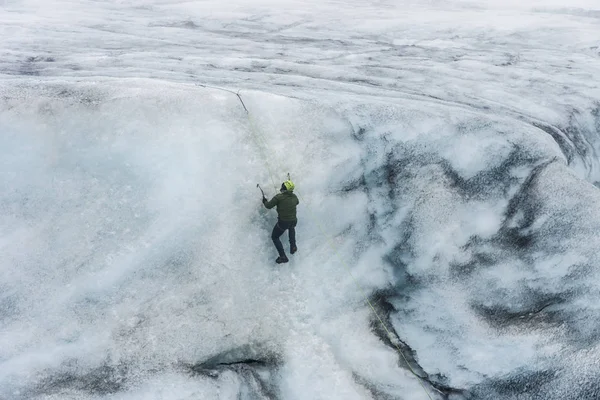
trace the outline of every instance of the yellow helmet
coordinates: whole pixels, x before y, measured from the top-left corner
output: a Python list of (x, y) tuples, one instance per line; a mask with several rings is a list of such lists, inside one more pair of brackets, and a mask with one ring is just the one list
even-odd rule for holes
[(283, 185), (287, 191), (293, 191), (295, 187), (294, 183), (290, 180), (285, 180), (287, 181), (283, 182)]

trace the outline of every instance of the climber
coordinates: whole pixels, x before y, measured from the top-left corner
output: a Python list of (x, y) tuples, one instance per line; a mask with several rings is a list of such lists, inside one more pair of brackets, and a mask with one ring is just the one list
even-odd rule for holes
[(290, 253), (293, 254), (297, 251), (295, 236), (295, 228), (297, 223), (296, 210), (296, 206), (300, 203), (297, 197), (293, 192), (295, 186), (291, 180), (283, 181), (279, 194), (276, 195), (268, 202), (263, 193), (262, 201), (267, 210), (277, 206), (278, 219), (273, 229), (271, 237), (280, 256), (276, 260), (277, 263), (287, 263), (289, 260), (286, 255), (282, 244), (279, 238), (287, 229), (288, 231), (290, 246)]

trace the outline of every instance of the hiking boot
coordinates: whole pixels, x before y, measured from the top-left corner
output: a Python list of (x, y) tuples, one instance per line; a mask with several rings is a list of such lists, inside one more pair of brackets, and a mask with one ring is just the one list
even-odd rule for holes
[(276, 259), (276, 263), (280, 264), (282, 263), (286, 263), (290, 260), (286, 256), (282, 257), (280, 256)]
[(290, 253), (293, 254), (297, 252), (297, 248), (296, 246), (292, 246), (290, 249)]

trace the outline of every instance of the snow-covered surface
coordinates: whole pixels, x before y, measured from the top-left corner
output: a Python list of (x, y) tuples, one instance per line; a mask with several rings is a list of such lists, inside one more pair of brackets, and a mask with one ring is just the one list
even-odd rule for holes
[[(318, 1), (0, 0), (0, 399), (428, 399), (600, 399), (600, 281), (599, 276), (600, 180), (600, 5), (595, 1)], [(270, 233), (276, 214), (261, 208), (257, 181), (272, 195), (290, 171), (300, 197), (297, 253), (287, 265), (276, 265)], [(383, 331), (367, 299), (390, 329), (421, 380), (417, 379)], [(214, 87), (240, 92), (250, 118), (235, 94)]]

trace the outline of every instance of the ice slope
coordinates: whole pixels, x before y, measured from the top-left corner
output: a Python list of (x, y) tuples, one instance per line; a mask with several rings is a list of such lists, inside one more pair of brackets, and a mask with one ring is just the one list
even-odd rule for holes
[[(98, 1), (92, 2), (5, 0), (0, 8), (0, 399), (427, 399), (594, 399), (600, 397), (598, 310), (599, 147), (600, 115), (599, 10), (592, 1), (472, 2), (235, 1), (231, 2)], [(275, 214), (261, 208), (258, 181), (272, 194), (290, 171), (300, 194), (299, 251), (287, 266), (275, 266), (270, 234)], [(366, 299), (392, 331), (393, 346)], [(240, 91), (248, 115), (236, 95), (215, 87)]]

